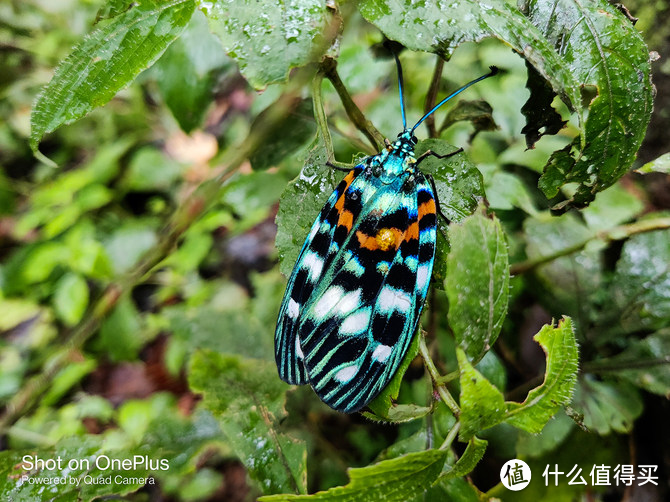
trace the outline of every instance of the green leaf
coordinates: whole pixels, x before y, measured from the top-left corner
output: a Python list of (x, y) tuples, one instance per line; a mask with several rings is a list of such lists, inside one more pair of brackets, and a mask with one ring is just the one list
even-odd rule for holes
[(93, 371), (97, 366), (97, 361), (92, 358), (87, 358), (82, 361), (72, 361), (57, 374), (52, 380), (48, 390), (45, 395), (41, 398), (40, 403), (43, 406), (51, 406), (56, 404), (71, 388), (82, 380), (85, 376)]
[(566, 413), (559, 411), (546, 425), (542, 431), (538, 434), (533, 434), (523, 431), (518, 432), (516, 450), (517, 454), (523, 458), (527, 457), (538, 458), (555, 450), (559, 445), (563, 443), (575, 426), (575, 421), (570, 418)]
[(507, 413), (505, 421), (510, 424), (527, 432), (536, 433), (540, 432), (553, 415), (563, 406), (570, 403), (578, 372), (578, 347), (576, 341), (571, 319), (566, 316), (559, 322), (557, 328), (546, 324), (533, 338), (540, 344), (546, 355), (546, 367), (544, 381), (542, 385), (530, 391), (524, 403), (507, 403)]
[(670, 152), (662, 155), (652, 161), (647, 163), (637, 170), (637, 172), (644, 174), (655, 172), (670, 174)]
[(273, 502), (303, 500), (317, 500), (345, 502), (356, 502), (360, 501), (373, 502), (378, 501), (382, 502), (405, 501), (428, 489), (435, 481), (439, 475), (449, 451), (431, 449), (406, 455), (377, 463), (363, 468), (349, 468), (350, 483), (345, 486), (337, 487), (310, 495), (272, 495), (259, 498), (259, 502)]
[(477, 371), (472, 365), (463, 349), (459, 347), (456, 350), (460, 374), (460, 385), (461, 389), (460, 400), (461, 413), (459, 417), (461, 427), (459, 434), (460, 441), (469, 441), (478, 431), (489, 428), (501, 422), (504, 418), (506, 409), (503, 394)]
[(465, 476), (471, 472), (483, 457), (487, 447), (488, 441), (473, 436), (471, 437), (465, 450), (458, 460), (443, 476), (447, 478), (457, 478)]
[(585, 139), (576, 138), (570, 146), (548, 162), (539, 185), (548, 198), (554, 197), (561, 186), (568, 182), (578, 182), (579, 186), (571, 201), (578, 205), (586, 205), (592, 201), (596, 193), (614, 184), (631, 166), (645, 133), (652, 109), (653, 87), (650, 80), (649, 51), (640, 34), (617, 8), (605, 1), (581, 2), (570, 0), (526, 0), (523, 9), (533, 24), (543, 30), (546, 37), (554, 46), (576, 80), (582, 88), (597, 91), (597, 97), (590, 102), (588, 118), (584, 126)]
[(304, 443), (279, 431), (279, 421), (285, 416), (284, 403), (287, 386), (277, 378), (274, 362), (244, 358), (201, 351), (192, 355), (189, 371), (189, 382), (191, 389), (204, 395), (204, 405), (217, 417), (229, 444), (265, 493), (291, 492), (306, 493), (306, 451)]
[(628, 332), (640, 329), (659, 329), (668, 326), (670, 315), (670, 230), (662, 230), (635, 235), (626, 241), (623, 247), (620, 258), (617, 263), (611, 289), (613, 293), (614, 301), (620, 312), (621, 326)]
[[(597, 292), (603, 280), (602, 276), (600, 252), (599, 247), (585, 249), (550, 261), (537, 269), (536, 274), (547, 293), (544, 299), (552, 314), (568, 313), (576, 317), (585, 311), (585, 306), (592, 304), (592, 295)], [(553, 255), (573, 246), (580, 245), (592, 238), (594, 233), (581, 222), (574, 213), (568, 213), (556, 218), (549, 213), (539, 213), (535, 217), (526, 219), (524, 225), (527, 242), (526, 253), (529, 259), (535, 259)]]
[(536, 27), (511, 4), (503, 0), (488, 1), (484, 4), (477, 2), (444, 2), (436, 0), (427, 0), (420, 2), (407, 2), (399, 0), (365, 0), (359, 3), (359, 9), (365, 18), (380, 29), (388, 38), (398, 41), (411, 50), (434, 52), (448, 61), (456, 48), (464, 42), (479, 41), (487, 37), (495, 37), (508, 45), (525, 58), (565, 101), (576, 108), (581, 104), (578, 83), (571, 74), (567, 65)]
[(221, 69), (226, 66), (233, 67), (232, 62), (222, 53), (219, 41), (209, 30), (205, 16), (197, 11), (181, 36), (170, 46), (152, 68), (152, 72), (165, 102), (182, 129), (187, 133), (200, 126), (209, 106), (213, 100), (214, 87)]
[(63, 124), (68, 124), (82, 117), (95, 108), (104, 105), (121, 89), (130, 83), (142, 71), (153, 64), (164, 51), (179, 35), (191, 18), (196, 6), (195, 0), (140, 0), (131, 8), (90, 33), (56, 69), (54, 76), (38, 97), (32, 110), (30, 144), (33, 151), (37, 151), (38, 144), (44, 134), (54, 131)]
[(617, 377), (628, 381), (640, 388), (667, 398), (670, 394), (670, 329), (663, 329), (641, 340), (635, 340), (621, 353), (614, 357), (596, 361), (596, 368), (605, 366)]
[(233, 2), (202, 2), (201, 7), (208, 19), (211, 31), (218, 36), (226, 52), (239, 63), (241, 72), (253, 87), (260, 89), (269, 84), (285, 80), (291, 68), (305, 65), (319, 57), (328, 47), (328, 42), (324, 38), (330, 18), (325, 0), (303, 0), (299, 2), (278, 2), (270, 0), (241, 0)]
[(586, 208), (581, 212), (588, 226), (593, 231), (600, 231), (610, 229), (620, 224), (625, 223), (631, 220), (644, 209), (644, 205), (639, 198), (621, 186), (621, 184), (617, 184), (598, 194), (595, 200)]
[(590, 430), (602, 435), (606, 435), (613, 431), (620, 433), (627, 433), (631, 431), (635, 420), (640, 416), (643, 410), (643, 402), (639, 391), (631, 384), (623, 382), (598, 381), (588, 376), (580, 379), (575, 391), (573, 406), (575, 410), (583, 414), (583, 425)]
[(84, 278), (77, 274), (73, 273), (67, 273), (56, 283), (54, 292), (53, 303), (56, 315), (66, 326), (73, 326), (81, 319), (89, 303), (89, 293), (88, 286)]
[(505, 236), (498, 220), (494, 217), (490, 219), (481, 213), (477, 213), (463, 221), (461, 225), (450, 225), (451, 251), (447, 258), (447, 276), (445, 282), (445, 288), (449, 302), (449, 322), (457, 342), (464, 350), (470, 359), (476, 363), (491, 348), (498, 336), (507, 312), (509, 292), (509, 265)]

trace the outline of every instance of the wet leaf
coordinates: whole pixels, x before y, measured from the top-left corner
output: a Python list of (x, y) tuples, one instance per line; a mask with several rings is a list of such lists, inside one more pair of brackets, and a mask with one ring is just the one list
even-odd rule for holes
[(437, 480), (449, 451), (432, 449), (401, 456), (362, 468), (351, 468), (348, 472), (351, 482), (345, 486), (337, 487), (310, 495), (274, 495), (262, 497), (258, 501), (265, 502), (273, 502), (303, 500), (316, 500), (346, 502), (354, 502), (364, 500), (368, 502), (403, 502), (429, 488)]
[(479, 41), (487, 37), (495, 37), (508, 45), (525, 58), (564, 100), (579, 110), (580, 100), (578, 84), (570, 72), (567, 64), (535, 26), (513, 6), (503, 0), (488, 1), (484, 4), (477, 2), (443, 2), (436, 0), (428, 0), (420, 2), (404, 2), (400, 0), (366, 0), (359, 3), (359, 9), (365, 18), (380, 29), (388, 37), (401, 43), (411, 50), (433, 52), (448, 60), (456, 48), (464, 42)]
[(461, 225), (450, 225), (451, 250), (447, 259), (447, 276), (445, 282), (445, 288), (449, 302), (449, 322), (457, 342), (471, 361), (478, 362), (492, 346), (497, 338), (507, 311), (509, 292), (509, 265), (505, 237), (499, 222), (494, 216), (491, 220), (479, 212), (463, 221)]
[(468, 441), (479, 431), (492, 427), (503, 421), (506, 410), (503, 394), (477, 371), (469, 361), (465, 352), (459, 347), (457, 353), (460, 375), (460, 384), (461, 388), (460, 401), (461, 413), (459, 417), (461, 428), (459, 432), (459, 441)]
[(645, 133), (652, 109), (653, 88), (651, 84), (648, 48), (635, 28), (614, 6), (605, 1), (581, 2), (570, 0), (527, 0), (522, 8), (533, 24), (543, 30), (544, 35), (556, 49), (576, 80), (585, 91), (592, 87), (598, 94), (589, 105), (588, 119), (584, 125), (585, 138), (576, 138), (568, 148), (551, 158), (539, 183), (540, 187), (548, 198), (554, 197), (566, 182), (576, 182), (580, 185), (570, 201), (579, 206), (588, 205), (597, 193), (614, 184), (631, 166)]
[(161, 93), (166, 104), (183, 130), (187, 133), (200, 126), (209, 106), (213, 100), (214, 88), (220, 71), (227, 66), (232, 67), (232, 62), (222, 53), (219, 41), (210, 33), (205, 17), (197, 11), (181, 35), (165, 52), (153, 67), (151, 73), (157, 81)]
[(241, 72), (251, 85), (259, 89), (269, 84), (285, 80), (291, 68), (301, 66), (316, 59), (327, 49), (329, 44), (324, 38), (330, 19), (325, 0), (305, 0), (298, 2), (277, 2), (270, 0), (242, 0), (233, 2), (202, 2), (202, 7), (213, 33), (218, 36), (226, 52), (238, 62)]
[(542, 385), (531, 390), (523, 403), (507, 402), (506, 422), (527, 432), (536, 433), (540, 432), (551, 418), (561, 407), (570, 403), (577, 378), (578, 366), (578, 347), (576, 341), (571, 319), (566, 316), (559, 322), (557, 328), (546, 324), (533, 338), (540, 344), (546, 355), (546, 365), (544, 381)]
[(197, 3), (193, 0), (174, 0), (167, 2), (156, 0), (143, 0), (134, 3), (132, 7), (89, 34), (56, 69), (54, 76), (38, 97), (32, 109), (30, 144), (33, 151), (37, 151), (38, 144), (44, 134), (51, 132), (64, 124), (68, 124), (82, 117), (95, 108), (104, 105), (121, 89), (133, 81), (140, 72), (152, 65), (179, 35), (191, 18)]
[(583, 414), (583, 423), (588, 429), (601, 435), (606, 435), (612, 432), (627, 433), (631, 431), (635, 420), (643, 412), (643, 402), (639, 392), (633, 385), (623, 382), (598, 381), (588, 376), (581, 379), (575, 390), (573, 405), (574, 409)]
[(669, 326), (670, 312), (670, 230), (663, 230), (634, 235), (625, 242), (617, 265), (612, 283), (612, 289), (614, 300), (620, 312), (621, 326), (628, 332), (635, 331), (641, 328), (650, 329), (658, 329)]
[(216, 416), (231, 448), (244, 464), (253, 478), (265, 493), (279, 493), (283, 492), (306, 493), (306, 451), (304, 443), (289, 436), (279, 430), (279, 421), (285, 416), (284, 403), (287, 387), (277, 376), (274, 362), (219, 354), (209, 351), (200, 351), (192, 356), (189, 371), (189, 382), (191, 389), (204, 395), (204, 405)]

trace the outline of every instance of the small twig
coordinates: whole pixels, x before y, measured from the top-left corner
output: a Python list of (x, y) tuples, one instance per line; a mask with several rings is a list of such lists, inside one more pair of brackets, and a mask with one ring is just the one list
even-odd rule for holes
[(444, 450), (449, 448), (453, 442), (460, 429), (460, 422), (457, 422), (451, 429), (442, 444), (439, 449)]
[(622, 240), (636, 234), (665, 229), (670, 228), (670, 217), (658, 218), (643, 220), (630, 224), (617, 226), (611, 229), (599, 232), (580, 242), (573, 245), (557, 251), (549, 255), (539, 257), (511, 265), (510, 270), (510, 275), (518, 275), (532, 270), (539, 266), (565, 256), (572, 254), (581, 250), (591, 241), (599, 240), (608, 243), (614, 241)]
[(337, 63), (333, 58), (326, 57), (321, 65), (321, 69), (333, 85), (341, 100), (347, 114), (356, 127), (367, 137), (375, 151), (380, 151), (384, 144), (384, 136), (374, 127), (370, 121), (366, 119), (362, 112), (354, 102), (339, 76), (336, 69)]
[[(426, 98), (424, 109), (424, 113), (426, 113), (432, 109), (436, 104), (439, 88), (444, 66), (444, 60), (438, 56), (436, 56), (437, 58), (434, 71)], [(435, 138), (438, 136), (435, 124), (435, 115), (433, 114), (424, 121), (428, 129), (430, 138)]]
[(460, 415), (460, 408), (444, 384), (439, 383), (440, 379), (440, 375), (431, 358), (422, 332), (420, 331), (419, 350), (424, 361), (424, 364), (430, 375), (434, 386), (438, 393), (441, 399), (451, 411), (456, 418)]

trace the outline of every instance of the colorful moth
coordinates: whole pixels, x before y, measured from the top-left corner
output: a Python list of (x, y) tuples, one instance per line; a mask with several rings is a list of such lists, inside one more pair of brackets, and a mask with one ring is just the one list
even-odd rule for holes
[(429, 286), (435, 254), (438, 207), (432, 179), (419, 171), (418, 164), (428, 155), (443, 157), (429, 151), (415, 159), (414, 150), (417, 140), (413, 132), (429, 116), (449, 100), (475, 83), (495, 74), (497, 69), (465, 85), (440, 102), (409, 130), (406, 123), (403, 92), (402, 68), (396, 55), (403, 129), (394, 143), (389, 143), (381, 153), (366, 158), (350, 171), (331, 195), (311, 228), (289, 279), (280, 310), (275, 335), (275, 356), (280, 378), (290, 384), (310, 384), (321, 400), (336, 410), (346, 413), (357, 412), (378, 395), (394, 376), (413, 339)]

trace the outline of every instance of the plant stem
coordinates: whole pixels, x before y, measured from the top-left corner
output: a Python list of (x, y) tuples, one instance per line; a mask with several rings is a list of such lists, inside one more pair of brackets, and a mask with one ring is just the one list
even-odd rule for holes
[(424, 364), (430, 374), (433, 384), (441, 399), (451, 411), (456, 418), (460, 415), (460, 408), (444, 384), (439, 383), (441, 377), (431, 358), (425, 342), (425, 338), (422, 333), (420, 333), (419, 350), (424, 361)]
[(538, 257), (511, 265), (510, 270), (510, 275), (518, 275), (532, 270), (544, 264), (559, 258), (570, 255), (583, 249), (591, 241), (599, 240), (608, 243), (614, 241), (623, 240), (633, 235), (657, 230), (670, 229), (670, 217), (662, 217), (638, 221), (630, 224), (617, 226), (611, 229), (598, 232), (586, 239), (580, 242), (545, 256)]
[(439, 449), (442, 450), (448, 449), (451, 445), (460, 429), (460, 422), (457, 422), (452, 428), (449, 432)]
[(339, 76), (336, 69), (337, 64), (335, 60), (327, 56), (321, 64), (321, 69), (333, 85), (341, 100), (347, 114), (356, 127), (363, 133), (377, 152), (381, 150), (384, 144), (384, 136), (374, 127), (370, 121), (366, 119), (362, 112), (354, 102)]
[[(437, 58), (434, 71), (426, 98), (424, 109), (424, 113), (426, 113), (432, 109), (436, 104), (439, 87), (444, 66), (444, 61), (441, 57), (437, 56), (435, 57)], [(435, 115), (433, 114), (426, 119), (424, 123), (425, 123), (428, 129), (430, 138), (437, 138), (437, 131), (435, 125)]]

